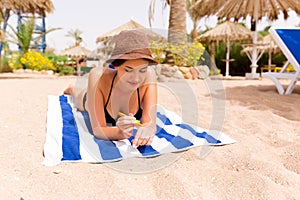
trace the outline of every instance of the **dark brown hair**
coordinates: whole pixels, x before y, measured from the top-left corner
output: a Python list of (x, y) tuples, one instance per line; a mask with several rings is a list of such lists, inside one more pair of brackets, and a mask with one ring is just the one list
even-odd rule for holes
[[(125, 62), (126, 62), (126, 59), (115, 59), (115, 60), (111, 62), (111, 66), (112, 65), (115, 67), (117, 67), (121, 65)], [(150, 64), (151, 61), (147, 59), (143, 59), (149, 62)]]
[(126, 60), (124, 59), (116, 59), (110, 63), (115, 67), (117, 67), (123, 64)]

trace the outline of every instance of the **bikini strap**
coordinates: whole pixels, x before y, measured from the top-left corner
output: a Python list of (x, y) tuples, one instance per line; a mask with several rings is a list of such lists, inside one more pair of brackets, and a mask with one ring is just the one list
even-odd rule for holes
[(108, 97), (108, 98), (104, 106), (106, 108), (110, 98), (113, 86), (115, 78), (116, 78), (117, 73), (116, 73), (113, 78), (111, 85), (110, 91)]
[(137, 88), (138, 98), (138, 102), (139, 110), (141, 106), (140, 105), (140, 97), (139, 88)]

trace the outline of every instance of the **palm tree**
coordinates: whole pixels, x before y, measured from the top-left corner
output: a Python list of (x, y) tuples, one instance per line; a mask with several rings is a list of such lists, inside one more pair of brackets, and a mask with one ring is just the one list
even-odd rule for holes
[[(183, 42), (181, 41), (187, 41), (186, 34), (186, 0), (163, 0), (166, 6), (167, 3), (170, 7), (169, 21), (168, 34), (168, 42), (174, 44), (178, 44)], [(151, 0), (149, 10), (149, 17), (150, 27), (151, 25), (151, 21), (153, 21), (154, 10), (155, 2), (157, 0)]]
[(21, 23), (19, 27), (19, 31), (17, 32), (15, 32), (15, 34), (17, 37), (18, 44), (20, 49), (22, 50), (24, 54), (28, 52), (34, 31), (35, 21), (34, 19), (31, 19), (24, 23)]
[(35, 19), (33, 18), (31, 18), (26, 21), (20, 23), (19, 28), (19, 30), (16, 30), (10, 25), (7, 26), (10, 27), (13, 33), (8, 35), (11, 36), (12, 39), (7, 39), (7, 41), (18, 45), (21, 51), (25, 54), (31, 48), (36, 46), (43, 37), (44, 36), (49, 33), (56, 30), (58, 30), (61, 28), (54, 28), (48, 29), (45, 33), (41, 34), (35, 38), (33, 40), (33, 36), (35, 27)]
[[(165, 6), (167, 3), (170, 7), (169, 21), (168, 34), (168, 42), (175, 45), (184, 43), (187, 41), (186, 20), (186, 0), (161, 0), (164, 1)], [(155, 1), (157, 0), (151, 0), (149, 8), (149, 17), (150, 27), (151, 25), (151, 21), (153, 20)], [(168, 63), (172, 63), (172, 57), (170, 53), (167, 53), (167, 61)]]
[(197, 27), (197, 21), (199, 20), (194, 19), (190, 10), (191, 6), (192, 6), (199, 0), (186, 0), (187, 10), (187, 11), (189, 14), (193, 22), (193, 28), (190, 34), (191, 36), (192, 41), (195, 41), (198, 36)]
[(73, 46), (79, 46), (83, 39), (82, 39), (81, 35), (83, 32), (81, 30), (77, 29), (73, 30), (72, 28), (71, 30), (67, 32), (66, 36), (69, 37), (73, 38), (75, 41), (75, 45)]
[(168, 41), (173, 44), (177, 44), (188, 41), (187, 40), (186, 21), (186, 1), (184, 0), (172, 0), (169, 5), (170, 5), (169, 27), (168, 30)]
[[(11, 11), (15, 12), (16, 10), (21, 13), (29, 13), (34, 15), (37, 14), (45, 18), (47, 13), (52, 13), (54, 10), (54, 6), (51, 0), (33, 0), (35, 1), (29, 0), (18, 0), (20, 1), (14, 0), (7, 0), (5, 1), (1, 1), (0, 8), (0, 24), (1, 26), (3, 22), (3, 30), (2, 30), (5, 34), (8, 19), (10, 16)], [(0, 43), (0, 58), (1, 60), (1, 55), (3, 44), (3, 42), (7, 42), (5, 41), (1, 42)], [(15, 31), (14, 30), (14, 34), (18, 37)]]

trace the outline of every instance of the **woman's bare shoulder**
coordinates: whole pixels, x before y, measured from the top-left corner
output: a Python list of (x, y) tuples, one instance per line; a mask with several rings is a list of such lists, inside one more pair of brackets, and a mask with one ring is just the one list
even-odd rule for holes
[(116, 73), (116, 70), (115, 69), (105, 68), (103, 71), (101, 78), (103, 81), (106, 81), (113, 78), (113, 77)]
[(102, 74), (100, 78), (99, 79), (98, 84), (98, 88), (104, 89), (108, 86), (106, 85), (110, 85), (107, 83), (110, 83), (116, 73), (116, 70), (108, 68), (104, 69)]

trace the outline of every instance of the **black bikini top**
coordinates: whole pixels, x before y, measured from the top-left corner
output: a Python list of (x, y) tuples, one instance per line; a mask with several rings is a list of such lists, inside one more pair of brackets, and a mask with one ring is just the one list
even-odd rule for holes
[[(113, 78), (111, 85), (110, 91), (108, 97), (108, 98), (104, 106), (104, 109), (106, 121), (107, 124), (111, 124), (112, 126), (116, 126), (116, 122), (114, 118), (113, 119), (107, 110), (107, 106), (110, 99), (111, 94), (115, 78), (116, 78), (117, 73), (116, 73)], [(137, 88), (138, 100), (138, 104), (139, 108), (137, 112), (134, 116), (135, 118), (139, 120), (141, 119), (143, 110), (140, 105), (140, 101), (139, 88)]]

